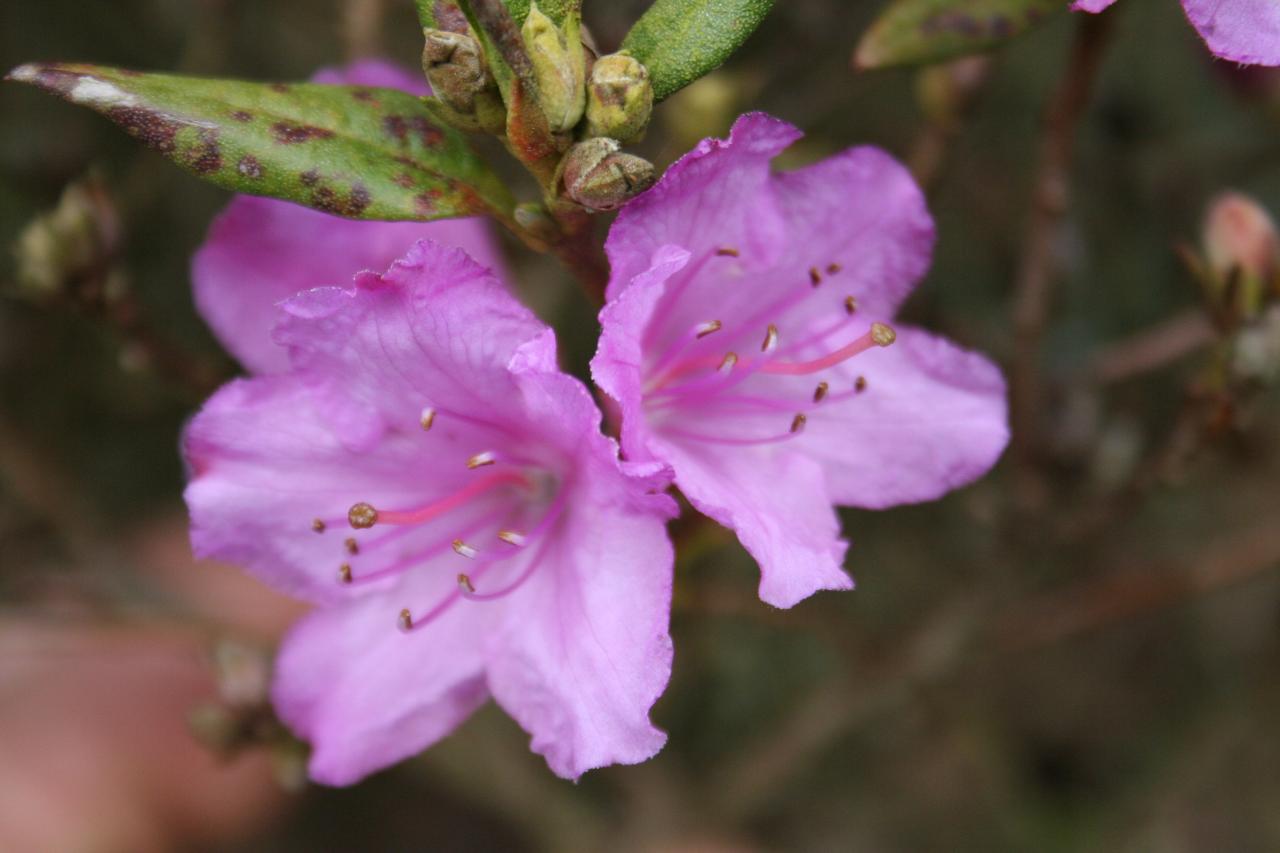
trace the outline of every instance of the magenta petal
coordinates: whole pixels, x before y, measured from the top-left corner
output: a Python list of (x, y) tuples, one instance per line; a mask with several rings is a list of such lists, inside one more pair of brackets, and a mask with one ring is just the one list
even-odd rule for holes
[(451, 732), (488, 698), (484, 677), (484, 610), (458, 601), (435, 621), (407, 634), (396, 629), (397, 613), (407, 605), (424, 603), (451, 591), (447, 578), (420, 573), (406, 575), (406, 582), (395, 590), (340, 607), (317, 611), (299, 622), (286, 637), (277, 660), (272, 699), (281, 717), (297, 735), (311, 743), (310, 776), (328, 785), (350, 785), (371, 773), (417, 753)]
[(671, 595), (673, 552), (661, 517), (621, 505), (606, 492), (579, 496), (579, 505), (543, 558), (545, 565), (504, 612), (502, 629), (493, 639), (493, 655), (489, 667), (489, 684), (496, 700), (531, 736), (531, 749), (543, 755), (556, 774), (574, 779), (590, 769), (616, 763), (635, 764), (651, 757), (662, 748), (667, 736), (649, 721), (649, 711), (671, 677), (672, 645), (668, 630)]
[(1082, 11), (1092, 13), (1098, 13), (1113, 5), (1116, 0), (1076, 0), (1072, 4), (1072, 9), (1076, 11)]
[(866, 380), (866, 391), (826, 407), (816, 406), (806, 429), (806, 446), (811, 455), (822, 464), (831, 498), (838, 504), (874, 508), (932, 500), (985, 474), (1000, 456), (1009, 439), (1005, 382), (998, 368), (981, 355), (961, 349), (946, 340), (916, 329), (897, 327), (897, 341), (889, 348), (872, 350), (841, 369), (843, 388), (851, 388), (859, 375)]
[(1183, 8), (1188, 18), (1215, 55), (1240, 63), (1273, 66), (1280, 65), (1280, 3), (1275, 0), (1183, 0)]
[[(275, 304), (313, 286), (348, 286), (355, 274), (364, 270), (384, 271), (418, 239), (427, 238), (464, 249), (481, 264), (503, 273), (501, 255), (486, 222), (479, 219), (442, 220), (435, 222), (368, 222), (343, 219), (283, 201), (237, 195), (213, 223), (205, 240), (193, 258), (192, 273), (196, 306), (222, 343), (248, 370), (258, 373), (278, 372), (287, 368), (287, 354), (271, 340), (270, 331), (276, 319)], [(401, 89), (420, 94), (426, 90), (420, 79), (384, 62), (365, 61), (344, 69), (328, 69), (315, 75), (318, 83), (352, 83)]]
[(431, 92), (421, 71), (410, 71), (392, 63), (376, 59), (362, 59), (354, 62), (347, 66), (323, 68), (315, 73), (312, 78), (313, 82), (331, 85), (353, 85), (396, 89), (423, 97)]

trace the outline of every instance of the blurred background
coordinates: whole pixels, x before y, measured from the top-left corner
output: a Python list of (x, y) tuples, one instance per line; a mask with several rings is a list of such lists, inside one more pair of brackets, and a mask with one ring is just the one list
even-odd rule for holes
[[(550, 775), (514, 723), (489, 707), (437, 748), (349, 790), (324, 790), (301, 781), (303, 754), (261, 702), (274, 640), (300, 609), (227, 566), (193, 563), (187, 547), (177, 432), (210, 390), (236, 372), (192, 310), (187, 262), (227, 195), (180, 172), (96, 115), (11, 83), (0, 87), (0, 850), (322, 850), (1280, 850), (1280, 335), (1280, 311), (1239, 300), (1240, 270), (1196, 271), (1207, 207), (1220, 191), (1233, 188), (1280, 212), (1280, 74), (1242, 71), (1211, 59), (1172, 0), (1126, 0), (1090, 29), (1065, 11), (988, 58), (931, 69), (854, 73), (849, 56), (880, 4), (842, 0), (788, 0), (725, 68), (662, 106), (641, 151), (663, 167), (703, 136), (723, 134), (739, 111), (763, 108), (809, 132), (781, 165), (806, 163), (851, 144), (876, 143), (911, 164), (928, 190), (941, 233), (933, 269), (907, 309), (911, 319), (995, 355), (1015, 382), (1014, 445), (991, 477), (932, 505), (846, 515), (856, 593), (820, 595), (785, 613), (755, 600), (756, 568), (729, 535), (688, 515), (678, 524), (675, 678), (654, 713), (671, 742), (651, 763), (590, 773), (576, 786)], [(294, 80), (362, 55), (383, 54), (414, 68), (421, 42), (409, 0), (42, 0), (0, 6), (0, 65), (64, 59), (209, 75)], [(555, 262), (506, 244), (521, 290), (561, 334), (567, 366), (582, 374), (594, 347), (593, 313)], [(602, 49), (614, 47), (646, 2), (587, 2), (587, 21)]]

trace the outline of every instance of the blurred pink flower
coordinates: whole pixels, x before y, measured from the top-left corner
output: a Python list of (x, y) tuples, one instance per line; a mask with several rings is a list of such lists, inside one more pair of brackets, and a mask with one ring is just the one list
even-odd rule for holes
[(761, 113), (740, 117), (728, 140), (706, 140), (671, 168), (655, 188), (623, 208), (606, 244), (613, 271), (592, 375), (621, 406), (623, 450), (631, 460), (670, 463), (680, 489), (699, 510), (732, 529), (761, 565), (760, 598), (779, 607), (791, 606), (818, 590), (852, 587), (842, 567), (845, 548), (833, 504), (877, 508), (935, 498), (986, 473), (1007, 443), (1005, 388), (1000, 372), (987, 359), (919, 330), (899, 327), (895, 335), (886, 324), (928, 266), (935, 231), (922, 195), (905, 169), (877, 148), (855, 148), (799, 171), (772, 174), (769, 161), (802, 135), (796, 128)]
[[(501, 256), (486, 223), (480, 219), (441, 220), (436, 222), (380, 222), (347, 220), (284, 201), (237, 195), (212, 225), (206, 239), (193, 258), (192, 273), (196, 303), (207, 323), (247, 369), (263, 374), (287, 369), (286, 352), (272, 343), (269, 332), (275, 317), (274, 304), (306, 288), (344, 283), (361, 270), (384, 270), (419, 237), (462, 248), (481, 263), (501, 271)], [(314, 75), (315, 82), (394, 88), (417, 94), (428, 93), (421, 75), (413, 75), (385, 62), (366, 60), (341, 69), (325, 69)]]
[[(346, 784), (423, 749), (455, 728), (491, 694), (532, 736), (532, 746), (563, 777), (612, 763), (636, 763), (654, 755), (666, 740), (647, 715), (669, 678), (672, 650), (668, 629), (673, 556), (663, 523), (675, 510), (657, 466), (623, 466), (614, 443), (599, 432), (599, 412), (585, 386), (556, 369), (554, 334), (515, 301), (494, 275), (459, 251), (421, 240), (385, 274), (359, 273), (351, 290), (323, 286), (281, 302), (275, 340), (289, 351), (289, 371), (230, 383), (215, 395), (189, 425), (183, 446), (194, 476), (186, 492), (196, 553), (240, 564), (279, 589), (323, 606), (294, 627), (281, 648), (272, 694), (281, 717), (313, 747), (309, 772), (321, 783)], [(253, 324), (234, 333), (246, 338), (259, 333)], [(239, 298), (226, 287), (209, 298)]]
[[(1274, 66), (1280, 65), (1280, 4), (1274, 0), (1182, 0), (1183, 9), (1189, 20), (1215, 55), (1238, 63)], [(1094, 13), (1100, 12), (1112, 5), (1116, 0), (1075, 0), (1073, 9)]]

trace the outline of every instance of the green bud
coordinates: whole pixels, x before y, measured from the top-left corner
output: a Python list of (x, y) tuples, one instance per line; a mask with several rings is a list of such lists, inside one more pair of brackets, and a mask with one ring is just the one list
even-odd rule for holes
[[(119, 244), (119, 227), (115, 209), (104, 185), (97, 178), (90, 178), (68, 184), (56, 208), (38, 217), (23, 229), (15, 244), (18, 282), (29, 294), (38, 298), (53, 296), (77, 281), (94, 281), (100, 288), (106, 277)], [(108, 295), (100, 292), (97, 297)]]
[(479, 43), (469, 35), (445, 30), (424, 29), (425, 40), (422, 57), (423, 69), (437, 99), (451, 110), (454, 124), (469, 130), (501, 128), (505, 121), (505, 113), (493, 79), (488, 70)]
[(566, 29), (562, 30), (532, 2), (522, 29), (522, 35), (532, 66), (538, 90), (538, 100), (552, 132), (557, 133), (571, 130), (583, 116), (586, 103), (585, 80), (585, 57), (580, 38), (577, 15), (566, 16)]
[(644, 65), (633, 57), (624, 52), (602, 57), (594, 64), (588, 85), (586, 112), (589, 136), (614, 138), (624, 143), (632, 142), (643, 136), (652, 111), (654, 96), (648, 72)]
[(604, 137), (598, 137), (586, 140), (573, 146), (566, 155), (563, 165), (562, 180), (568, 197), (589, 210), (604, 211), (616, 209), (636, 195), (652, 186), (656, 178), (653, 165), (642, 158), (622, 152), (618, 141)]

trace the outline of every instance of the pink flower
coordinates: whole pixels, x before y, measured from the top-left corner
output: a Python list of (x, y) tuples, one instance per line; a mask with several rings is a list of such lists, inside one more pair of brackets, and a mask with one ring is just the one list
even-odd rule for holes
[[(1183, 10), (1192, 24), (1215, 55), (1241, 64), (1280, 65), (1280, 4), (1274, 0), (1182, 0)], [(1116, 0), (1075, 0), (1072, 9), (1095, 13), (1100, 12), (1112, 5)]]
[[(242, 195), (235, 197), (211, 227), (207, 239), (193, 258), (192, 275), (197, 306), (214, 331), (246, 368), (259, 373), (277, 372), (288, 368), (286, 352), (271, 341), (270, 329), (275, 317), (274, 304), (302, 290), (323, 284), (342, 284), (360, 270), (384, 270), (420, 237), (463, 248), (481, 263), (502, 271), (501, 257), (486, 224), (480, 219), (442, 220), (430, 223), (351, 221), (282, 201)], [(427, 93), (420, 74), (415, 76), (385, 62), (367, 60), (342, 69), (325, 69), (314, 75), (315, 82), (395, 88), (417, 94)]]
[(655, 188), (623, 208), (606, 245), (612, 267), (600, 347), (592, 366), (596, 382), (620, 404), (623, 450), (632, 460), (670, 463), (680, 489), (698, 509), (733, 530), (762, 567), (761, 599), (788, 608), (819, 589), (847, 589), (853, 584), (841, 567), (845, 549), (833, 504), (876, 508), (933, 499), (987, 472), (1007, 443), (1005, 388), (1000, 372), (987, 360), (922, 331), (899, 326), (895, 334), (886, 324), (928, 266), (934, 231), (924, 200), (906, 170), (877, 148), (855, 148), (794, 173), (771, 174), (769, 161), (802, 135), (796, 128), (760, 113), (740, 117), (727, 141), (706, 140), (669, 170)]
[[(194, 475), (186, 492), (196, 554), (240, 563), (267, 583), (322, 606), (295, 626), (282, 645), (272, 692), (280, 716), (313, 747), (310, 770), (317, 781), (344, 785), (419, 751), (450, 732), (490, 695), (532, 735), (532, 745), (558, 774), (571, 778), (603, 764), (643, 762), (666, 740), (647, 715), (669, 678), (672, 652), (668, 629), (673, 554), (663, 526), (674, 510), (658, 466), (623, 466), (614, 443), (599, 432), (599, 413), (586, 387), (556, 369), (554, 334), (512, 298), (493, 274), (457, 250), (421, 240), (384, 275), (360, 272), (353, 288), (320, 287), (281, 302), (275, 340), (289, 351), (289, 370), (228, 384), (209, 401), (187, 429), (183, 448)], [(240, 299), (231, 287), (209, 291), (207, 299)], [(255, 323), (235, 333), (246, 338), (258, 334)]]

